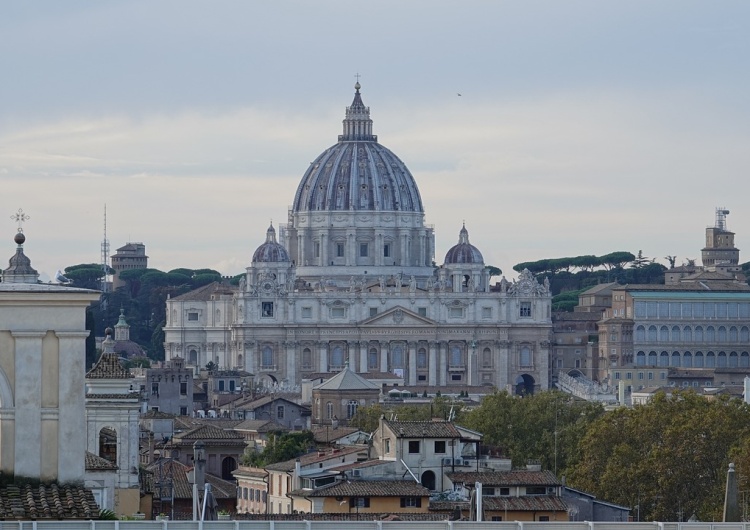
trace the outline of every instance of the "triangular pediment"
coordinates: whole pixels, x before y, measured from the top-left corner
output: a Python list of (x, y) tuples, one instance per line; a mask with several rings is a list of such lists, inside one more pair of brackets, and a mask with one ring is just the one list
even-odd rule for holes
[(433, 326), (438, 323), (428, 318), (419, 315), (401, 306), (397, 306), (365, 320), (361, 322), (361, 325), (366, 326)]

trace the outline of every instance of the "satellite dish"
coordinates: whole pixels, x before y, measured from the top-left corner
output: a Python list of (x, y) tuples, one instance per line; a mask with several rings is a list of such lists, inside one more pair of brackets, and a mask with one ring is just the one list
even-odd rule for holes
[(59, 270), (58, 270), (55, 275), (55, 281), (60, 284), (66, 285), (72, 283), (72, 281), (63, 275), (63, 273)]

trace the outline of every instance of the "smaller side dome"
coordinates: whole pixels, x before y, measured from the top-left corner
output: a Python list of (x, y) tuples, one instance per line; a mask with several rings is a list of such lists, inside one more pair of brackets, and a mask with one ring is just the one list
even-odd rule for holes
[(261, 262), (270, 263), (287, 262), (291, 262), (288, 252), (282, 245), (277, 242), (275, 229), (271, 223), (267, 231), (266, 241), (255, 250), (251, 261), (255, 263)]
[(444, 260), (444, 264), (484, 264), (483, 256), (479, 250), (469, 242), (468, 232), (464, 225), (459, 234), (459, 242), (447, 252)]

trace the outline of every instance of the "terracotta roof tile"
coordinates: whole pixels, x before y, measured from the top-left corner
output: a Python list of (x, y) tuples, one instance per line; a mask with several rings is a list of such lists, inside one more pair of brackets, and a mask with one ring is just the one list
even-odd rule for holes
[(99, 509), (90, 490), (77, 486), (60, 486), (56, 484), (33, 486), (28, 485), (22, 486), (11, 485), (0, 488), (0, 520), (28, 519), (90, 519), (98, 517)]
[(397, 437), (410, 438), (460, 438), (461, 434), (452, 423), (445, 421), (389, 421), (385, 420), (384, 423), (395, 433)]
[[(483, 496), (482, 502), (484, 510), (500, 511), (504, 510), (513, 511), (567, 511), (568, 506), (561, 497), (555, 496), (542, 495), (536, 496), (531, 495), (518, 497)], [(452, 512), (456, 506), (465, 511), (469, 509), (469, 503), (466, 501), (431, 501), (429, 507), (430, 511), (437, 512)]]
[(200, 425), (188, 431), (174, 435), (172, 440), (176, 443), (184, 443), (190, 441), (191, 443), (197, 440), (235, 440), (244, 443), (244, 437), (239, 433), (230, 429), (224, 429), (210, 425)]
[(466, 484), (472, 484), (479, 482), (486, 486), (515, 486), (524, 485), (547, 486), (559, 486), (560, 483), (552, 472), (547, 470), (543, 471), (514, 470), (510, 471), (490, 471), (468, 472), (450, 472), (445, 475), (454, 483), (458, 482)]
[[(331, 451), (319, 452), (313, 452), (303, 455), (299, 459), (302, 466), (325, 461), (342, 457), (350, 454), (359, 452), (366, 453), (366, 448), (354, 446), (349, 447), (345, 447)], [(291, 459), (287, 461), (271, 464), (265, 467), (266, 470), (281, 471), (289, 471), (294, 470), (296, 459)]]
[[(148, 466), (147, 470), (152, 475), (148, 482), (153, 481), (150, 492), (154, 492), (158, 487), (159, 477), (167, 477), (171, 479), (174, 487), (174, 495), (175, 499), (192, 499), (192, 485), (188, 480), (187, 473), (191, 468), (184, 464), (178, 461), (170, 459), (161, 459)], [(236, 486), (235, 482), (227, 481), (206, 472), (205, 477), (207, 483), (211, 484), (213, 494), (216, 499), (236, 499)]]
[(87, 451), (86, 450), (85, 457), (85, 469), (88, 471), (102, 471), (117, 470), (118, 466), (113, 462)]
[(223, 283), (215, 281), (192, 291), (172, 298), (172, 300), (189, 301), (210, 301), (214, 295), (233, 295), (239, 288), (235, 286), (223, 284)]
[(360, 480), (358, 481), (344, 481), (321, 487), (306, 494), (310, 497), (364, 496), (377, 497), (425, 496), (429, 496), (430, 493), (428, 489), (415, 481), (397, 480)]

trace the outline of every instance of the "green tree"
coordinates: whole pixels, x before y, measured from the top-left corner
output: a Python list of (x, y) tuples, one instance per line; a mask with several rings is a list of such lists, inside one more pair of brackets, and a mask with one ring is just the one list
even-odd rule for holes
[(314, 448), (314, 434), (310, 431), (284, 432), (269, 432), (270, 440), (262, 452), (258, 453), (251, 449), (246, 451), (242, 458), (243, 465), (248, 465), (256, 467), (263, 467), (273, 463), (282, 462), (293, 459), (306, 453)]
[(562, 471), (579, 459), (577, 446), (592, 421), (603, 413), (601, 404), (573, 400), (569, 395), (556, 391), (548, 391), (521, 398), (502, 391), (485, 397), (480, 407), (470, 411), (461, 424), (483, 433), (483, 443), (500, 448), (501, 452), (511, 459), (514, 466), (521, 466), (530, 460), (540, 461), (545, 469)]
[(486, 268), (488, 271), (490, 279), (495, 276), (500, 276), (502, 275), (502, 271), (500, 268), (493, 266), (488, 265)]
[[(72, 286), (81, 288), (97, 290), (101, 289), (101, 283), (105, 275), (105, 270), (101, 264), (80, 264), (67, 267), (63, 270), (65, 275), (72, 282)], [(110, 268), (110, 273), (114, 272)]]
[(710, 401), (690, 391), (675, 391), (673, 395), (657, 394), (649, 404), (632, 408), (621, 408), (606, 414), (592, 424), (580, 444), (580, 457), (569, 471), (570, 484), (613, 502), (629, 506), (641, 520), (684, 520), (694, 513), (701, 520), (714, 520), (721, 516), (725, 475), (730, 456), (749, 443), (750, 408), (741, 401), (723, 396)]

